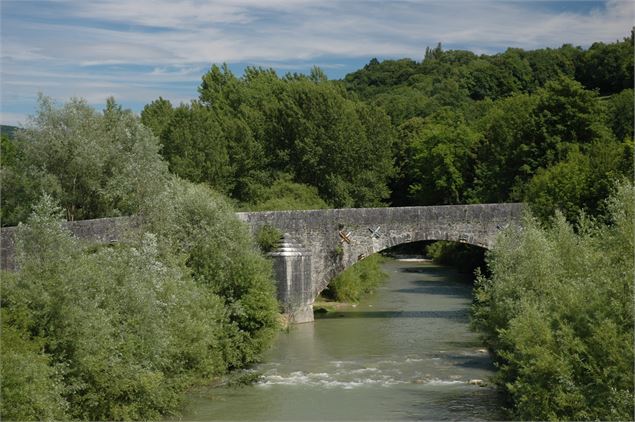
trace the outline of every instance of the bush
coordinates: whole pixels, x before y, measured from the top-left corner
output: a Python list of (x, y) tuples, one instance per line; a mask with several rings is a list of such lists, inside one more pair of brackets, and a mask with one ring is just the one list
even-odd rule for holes
[(477, 268), (481, 268), (485, 266), (484, 256), (485, 250), (477, 246), (447, 241), (438, 241), (431, 244), (426, 247), (426, 254), (431, 257), (436, 264), (456, 267), (462, 272), (472, 274)]
[[(61, 366), (52, 365), (50, 357), (42, 352), (42, 340), (31, 339), (28, 332), (22, 328), (14, 325), (17, 315), (11, 315), (6, 309), (2, 309), (2, 334), (0, 342), (2, 352), (1, 369), (2, 376), (0, 414), (4, 420), (42, 420), (67, 419), (67, 413), (68, 403), (63, 399), (64, 386), (61, 380)], [(8, 274), (3, 274), (3, 278), (8, 277)]]
[[(247, 232), (224, 201), (206, 189), (174, 181), (157, 201), (170, 199), (169, 205), (145, 215), (146, 226), (137, 234), (131, 233), (127, 241), (114, 247), (85, 248), (60, 225), (60, 211), (49, 196), (40, 202), (26, 225), (19, 226), (17, 237), (17, 261), (21, 271), (2, 279), (2, 288), (3, 330), (12, 340), (10, 347), (3, 348), (2, 364), (24, 369), (31, 376), (3, 370), (3, 393), (2, 418), (36, 419), (66, 418), (96, 420), (124, 420), (155, 419), (178, 408), (182, 391), (194, 382), (255, 361), (270, 339), (276, 325), (277, 308), (269, 264), (258, 253)], [(157, 229), (157, 234), (149, 233), (149, 228)], [(167, 219), (171, 224), (156, 225)], [(18, 357), (14, 349), (25, 352)]]
[(181, 257), (195, 282), (223, 300), (230, 323), (225, 329), (227, 347), (225, 356), (230, 368), (239, 367), (256, 361), (261, 353), (271, 340), (276, 329), (278, 305), (275, 296), (275, 286), (270, 262), (261, 256), (246, 227), (236, 217), (228, 203), (219, 195), (201, 185), (196, 185), (174, 178), (168, 185), (164, 193), (160, 195), (146, 208), (145, 217), (148, 230), (157, 234), (165, 254), (169, 255), (174, 251), (179, 251)]
[(253, 198), (250, 204), (245, 204), (245, 209), (252, 211), (296, 210), (323, 209), (329, 207), (320, 197), (316, 188), (309, 185), (293, 182), (292, 178), (288, 175), (283, 174), (269, 186), (253, 186), (251, 190), (251, 195)]
[(504, 231), (487, 258), (491, 272), (491, 277), (478, 277), (473, 321), (496, 354), (500, 369), (496, 381), (508, 395), (512, 417), (531, 420), (630, 420), (633, 414), (633, 275), (634, 235), (633, 226), (635, 196), (631, 184), (622, 183), (607, 203), (611, 224), (601, 225), (582, 217), (575, 230), (559, 213), (550, 227), (544, 228), (533, 218), (527, 217), (521, 230)]
[(260, 228), (256, 234), (256, 242), (263, 253), (267, 253), (273, 251), (279, 244), (283, 236), (279, 230), (272, 226), (268, 225), (264, 225), (264, 226)]
[(324, 296), (342, 302), (358, 302), (363, 295), (373, 292), (378, 286), (388, 278), (388, 275), (382, 271), (380, 265), (385, 259), (381, 255), (375, 254), (360, 261), (340, 274), (331, 281), (327, 289), (324, 293)]

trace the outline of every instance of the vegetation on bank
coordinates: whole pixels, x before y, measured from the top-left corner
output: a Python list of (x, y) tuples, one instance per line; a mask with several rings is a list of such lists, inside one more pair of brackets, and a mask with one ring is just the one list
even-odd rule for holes
[(425, 248), (426, 254), (437, 264), (449, 266), (453, 266), (463, 273), (474, 274), (475, 270), (479, 269), (485, 271), (485, 249), (472, 245), (448, 241), (436, 241)]
[[(21, 167), (17, 176), (41, 175), (42, 187), (55, 186), (56, 199), (44, 194), (17, 233), (17, 262), (21, 271), (2, 274), (2, 334), (0, 338), (2, 354), (1, 417), (8, 420), (72, 419), (89, 420), (128, 420), (155, 419), (178, 410), (182, 393), (191, 385), (257, 361), (277, 327), (278, 308), (270, 263), (260, 255), (244, 224), (238, 221), (228, 201), (206, 187), (171, 177), (158, 154), (157, 140), (131, 114), (111, 103), (102, 115), (94, 112), (82, 101), (72, 101), (60, 109), (49, 107), (46, 100), (28, 133), (17, 160), (38, 159), (42, 167)], [(143, 226), (130, 232), (124, 241), (110, 247), (83, 245), (59, 224), (70, 216), (115, 215), (123, 210), (143, 215)]]
[(378, 254), (373, 254), (363, 259), (341, 273), (330, 282), (326, 290), (321, 293), (323, 297), (340, 302), (357, 303), (365, 295), (374, 292), (378, 286), (389, 277), (381, 268), (381, 264), (387, 259)]
[(495, 380), (509, 399), (510, 418), (525, 420), (631, 420), (635, 410), (633, 400), (634, 365), (633, 300), (635, 196), (632, 183), (620, 183), (605, 205), (607, 214), (602, 222), (583, 216), (573, 225), (559, 212), (549, 225), (540, 224), (534, 217), (527, 217), (521, 230), (507, 230), (503, 232), (487, 259), (491, 275), (478, 277), (473, 310), (473, 325), (482, 332), (489, 347), (494, 351), (499, 370)]

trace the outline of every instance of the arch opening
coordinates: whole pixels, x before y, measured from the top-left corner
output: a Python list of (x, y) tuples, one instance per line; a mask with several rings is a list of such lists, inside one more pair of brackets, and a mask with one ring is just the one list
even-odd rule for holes
[[(348, 301), (360, 300), (356, 293), (365, 294), (375, 289), (382, 281), (382, 272), (379, 266), (382, 257), (401, 259), (423, 260), (457, 269), (461, 273), (472, 277), (477, 267), (483, 272), (487, 272), (487, 266), (485, 260), (486, 248), (475, 244), (451, 240), (426, 240), (407, 241), (386, 247), (368, 255), (359, 254), (357, 258), (343, 262), (339, 268), (334, 268), (323, 287), (318, 293), (318, 296), (327, 300)], [(367, 286), (362, 285), (367, 282)]]

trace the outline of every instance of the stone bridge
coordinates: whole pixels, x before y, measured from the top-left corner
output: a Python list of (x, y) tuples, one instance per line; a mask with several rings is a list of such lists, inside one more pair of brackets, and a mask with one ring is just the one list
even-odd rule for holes
[(494, 244), (498, 232), (509, 225), (519, 225), (524, 204), (502, 204), (456, 205), (416, 207), (335, 209), (303, 211), (282, 211), (238, 213), (238, 217), (249, 225), (254, 234), (265, 225), (277, 228), (283, 235), (279, 248), (271, 253), (278, 287), (278, 297), (293, 322), (308, 322), (313, 320), (312, 304), (317, 296), (337, 274), (365, 257), (396, 245), (425, 240), (446, 240), (470, 244), (489, 249)]
[[(238, 218), (248, 224), (252, 233), (256, 234), (264, 226), (274, 227), (283, 235), (278, 248), (268, 255), (273, 259), (275, 275), (278, 287), (278, 298), (292, 322), (309, 322), (313, 320), (312, 304), (317, 296), (337, 274), (369, 255), (400, 244), (425, 240), (447, 240), (476, 245), (485, 248), (491, 248), (499, 231), (509, 225), (519, 225), (524, 204), (506, 204), (457, 205), (391, 208), (366, 208), (299, 211), (281, 211), (237, 213)], [(100, 243), (110, 243), (118, 241), (127, 227), (138, 224), (134, 217), (121, 217), (71, 222), (65, 223), (67, 228), (79, 238)], [(14, 269), (14, 228), (2, 228), (0, 241), (1, 251), (1, 269)]]

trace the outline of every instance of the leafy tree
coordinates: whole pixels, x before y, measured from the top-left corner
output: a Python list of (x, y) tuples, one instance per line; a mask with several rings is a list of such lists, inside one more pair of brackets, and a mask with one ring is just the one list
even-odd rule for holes
[[(475, 190), (474, 196), (482, 201), (519, 200), (523, 198), (526, 183), (541, 169), (542, 175), (538, 179), (544, 189), (545, 174), (572, 170), (576, 167), (561, 166), (557, 169), (549, 170), (553, 166), (566, 159), (570, 153), (577, 151), (586, 155), (594, 151), (622, 150), (613, 140), (606, 124), (603, 105), (597, 100), (597, 94), (586, 90), (578, 83), (566, 77), (561, 77), (548, 83), (533, 95), (516, 95), (495, 103), (478, 124), (483, 134), (483, 141), (477, 150)], [(577, 198), (577, 193), (570, 198)]]
[[(239, 107), (241, 102), (241, 93), (239, 81), (229, 69), (226, 63), (221, 67), (214, 65), (202, 78), (202, 82), (198, 90), (201, 102), (213, 109), (218, 110), (229, 108), (235, 109)], [(253, 68), (246, 71), (246, 78), (249, 79), (251, 75), (259, 70)]]
[(552, 217), (558, 209), (570, 221), (576, 221), (587, 200), (588, 190), (590, 182), (591, 170), (591, 163), (589, 157), (583, 155), (578, 152), (572, 152), (568, 159), (546, 169), (539, 169), (535, 176), (530, 181), (527, 188), (527, 198), (535, 215), (545, 221)]
[(344, 80), (349, 89), (359, 92), (362, 97), (368, 97), (373, 94), (386, 91), (390, 88), (404, 83), (417, 73), (417, 63), (411, 59), (391, 60), (386, 60), (380, 63), (377, 59), (372, 59), (364, 68), (360, 70), (347, 75)]
[(170, 124), (165, 130), (161, 141), (163, 145), (162, 154), (166, 159), (172, 172), (186, 179), (196, 183), (204, 182), (221, 191), (231, 192), (232, 173), (225, 134), (219, 122), (216, 114), (194, 101), (190, 106), (182, 105), (173, 111), (173, 117)]
[(461, 116), (451, 112), (446, 112), (431, 116), (416, 135), (416, 140), (412, 141), (410, 149), (412, 156), (408, 168), (401, 168), (410, 182), (409, 193), (414, 204), (422, 205), (433, 204), (449, 204), (460, 203), (465, 200), (464, 193), (467, 189), (472, 178), (470, 174), (472, 167), (472, 152), (479, 140), (479, 135), (468, 127), (462, 120)]
[(433, 61), (440, 60), (443, 58), (444, 54), (441, 42), (439, 42), (436, 47), (432, 49), (433, 48), (426, 47), (424, 58), (424, 62), (428, 62)]
[(596, 140), (605, 140), (610, 136), (605, 125), (603, 108), (601, 103), (597, 101), (597, 94), (591, 91), (585, 90), (580, 83), (568, 78), (563, 77), (547, 83), (539, 93), (539, 100), (535, 111), (541, 131), (540, 136), (540, 145), (536, 145), (537, 162), (538, 166), (544, 166), (562, 158), (561, 153), (566, 151), (566, 144), (588, 144)]
[(140, 124), (132, 112), (123, 110), (110, 98), (104, 113), (98, 114), (82, 100), (74, 99), (59, 109), (47, 97), (40, 97), (38, 111), (27, 128), (18, 132), (16, 141), (17, 161), (13, 166), (2, 166), (9, 183), (2, 185), (4, 200), (13, 193), (15, 200), (10, 198), (6, 214), (3, 207), (3, 224), (14, 224), (26, 218), (26, 212), (35, 199), (44, 191), (59, 199), (69, 220), (109, 216), (134, 214), (145, 199), (154, 195), (162, 188), (165, 172), (165, 165), (158, 154), (158, 142), (151, 132)]
[(613, 133), (618, 140), (633, 140), (634, 113), (635, 105), (635, 94), (633, 89), (626, 89), (618, 94), (614, 95), (608, 100), (607, 105), (608, 119)]
[(373, 100), (373, 104), (384, 109), (391, 119), (392, 125), (397, 126), (409, 119), (415, 117), (424, 117), (432, 113), (438, 106), (436, 101), (432, 98), (423, 94), (421, 90), (415, 87), (407, 86), (402, 86), (376, 96)]
[(562, 76), (574, 78), (576, 70), (576, 63), (578, 62), (581, 52), (579, 48), (575, 48), (570, 45), (565, 44), (559, 49), (553, 49), (549, 48), (526, 51), (523, 55), (532, 70), (532, 76), (533, 82), (531, 90), (532, 91), (545, 85), (548, 81), (556, 79)]
[(161, 138), (164, 132), (169, 126), (174, 114), (174, 109), (170, 101), (166, 100), (161, 97), (158, 99), (145, 106), (141, 113), (141, 123), (150, 129), (157, 138)]
[[(204, 77), (199, 91), (201, 102), (216, 115), (222, 127), (240, 128), (238, 137), (228, 136), (231, 146), (231, 162), (250, 163), (244, 176), (236, 174), (239, 184), (233, 192), (234, 198), (244, 202), (253, 202), (254, 189), (258, 184), (271, 183), (278, 172), (291, 173), (295, 182), (315, 186), (323, 200), (336, 206), (369, 205), (378, 204), (387, 197), (386, 180), (391, 171), (390, 148), (392, 133), (387, 116), (378, 109), (347, 99), (339, 86), (315, 76), (311, 78), (291, 77), (279, 79), (273, 71), (259, 68), (247, 68), (242, 79), (235, 78), (227, 68), (213, 67)], [(235, 155), (244, 150), (244, 144), (253, 153), (237, 160)]]
[(598, 89), (602, 95), (614, 94), (620, 92), (625, 89), (632, 88), (633, 84), (633, 58), (634, 54), (633, 45), (633, 34), (631, 31), (631, 36), (625, 39), (621, 42), (607, 44), (599, 42), (595, 43), (586, 51), (582, 55), (576, 69), (576, 78), (589, 89)]
[(502, 59), (497, 63), (491, 63), (490, 61), (479, 59), (472, 62), (465, 67), (465, 87), (470, 93), (471, 98), (475, 100), (482, 100), (486, 98), (496, 99), (510, 94), (517, 91), (517, 82), (512, 75), (501, 66)]

